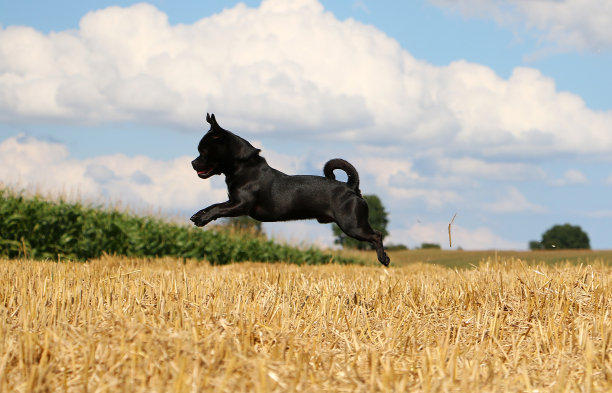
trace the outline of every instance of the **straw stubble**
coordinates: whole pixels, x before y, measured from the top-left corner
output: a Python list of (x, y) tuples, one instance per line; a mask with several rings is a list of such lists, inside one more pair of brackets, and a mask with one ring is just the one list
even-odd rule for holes
[(137, 392), (210, 392), (431, 391), (600, 391), (612, 389), (611, 267), (597, 263), (591, 266), (529, 266), (519, 260), (483, 261), (477, 269), (460, 271), (423, 264), (413, 264), (400, 268), (326, 265), (310, 266), (247, 263), (217, 267), (201, 263), (184, 263), (174, 260), (144, 260), (108, 257), (87, 263), (66, 263), (0, 260), (0, 313), (0, 391)]

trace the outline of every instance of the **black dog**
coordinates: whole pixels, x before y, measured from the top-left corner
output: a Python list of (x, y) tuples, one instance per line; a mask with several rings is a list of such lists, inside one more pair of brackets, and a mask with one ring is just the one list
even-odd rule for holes
[[(198, 144), (199, 157), (192, 161), (192, 166), (202, 180), (221, 173), (225, 175), (228, 189), (229, 201), (212, 205), (195, 213), (191, 218), (195, 225), (202, 227), (211, 221), (221, 217), (232, 217), (247, 215), (257, 220), (267, 222), (307, 219), (316, 219), (321, 223), (335, 222), (349, 236), (361, 241), (368, 241), (376, 247), (378, 260), (384, 265), (388, 267), (390, 260), (383, 248), (381, 233), (372, 229), (368, 221), (368, 206), (359, 189), (359, 178), (356, 170), (350, 163), (341, 159), (332, 159), (326, 163), (323, 170), (325, 177), (315, 176), (289, 176), (269, 166), (264, 158), (259, 155), (261, 149), (256, 149), (247, 141), (219, 126), (214, 115), (207, 115), (207, 120), (211, 127)], [(347, 172), (348, 178), (347, 183), (336, 181), (333, 172), (336, 168)]]

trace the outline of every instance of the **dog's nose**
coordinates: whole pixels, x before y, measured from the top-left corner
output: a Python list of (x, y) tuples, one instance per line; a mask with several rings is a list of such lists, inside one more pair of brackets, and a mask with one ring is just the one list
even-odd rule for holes
[(193, 168), (196, 169), (196, 163), (197, 159), (194, 159), (191, 163)]

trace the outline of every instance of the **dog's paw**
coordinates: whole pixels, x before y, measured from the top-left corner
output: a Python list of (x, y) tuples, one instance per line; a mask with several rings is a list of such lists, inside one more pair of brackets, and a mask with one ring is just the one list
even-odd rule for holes
[(201, 211), (196, 213), (191, 216), (190, 221), (194, 222), (195, 224), (197, 220), (198, 222), (200, 215), (201, 217)]
[(390, 263), (390, 259), (388, 255), (385, 252), (382, 258), (379, 258), (380, 263), (384, 265), (386, 267), (388, 267)]
[(201, 227), (205, 226), (211, 220), (208, 220), (204, 217), (207, 209), (203, 209), (194, 214), (190, 219), (196, 226)]
[(203, 227), (208, 224), (211, 220), (203, 218), (200, 218), (196, 220), (195, 219), (194, 224), (199, 227)]

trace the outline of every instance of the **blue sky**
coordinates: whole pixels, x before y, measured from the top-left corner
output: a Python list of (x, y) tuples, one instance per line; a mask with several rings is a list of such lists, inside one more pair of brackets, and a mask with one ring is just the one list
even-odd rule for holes
[[(568, 222), (586, 229), (594, 248), (612, 248), (609, 226), (612, 220), (612, 76), (612, 5), (606, 0), (579, 0), (524, 2), (516, 0), (341, 1), (271, 0), (263, 1), (150, 2), (140, 3), (125, 1), (0, 2), (0, 182), (98, 200), (107, 199), (187, 217), (199, 208), (227, 198), (222, 178), (201, 182), (188, 167), (204, 127), (204, 113), (213, 111), (222, 125), (255, 143), (272, 165), (288, 173), (320, 174), (323, 163), (334, 156), (348, 159), (359, 169), (364, 194), (379, 194), (391, 216), (389, 242), (415, 246), (423, 242), (437, 242), (448, 248), (446, 226), (456, 212), (452, 245), (470, 249), (523, 249), (553, 224)], [(267, 224), (268, 233), (292, 242), (333, 243), (330, 229), (314, 222)]]

